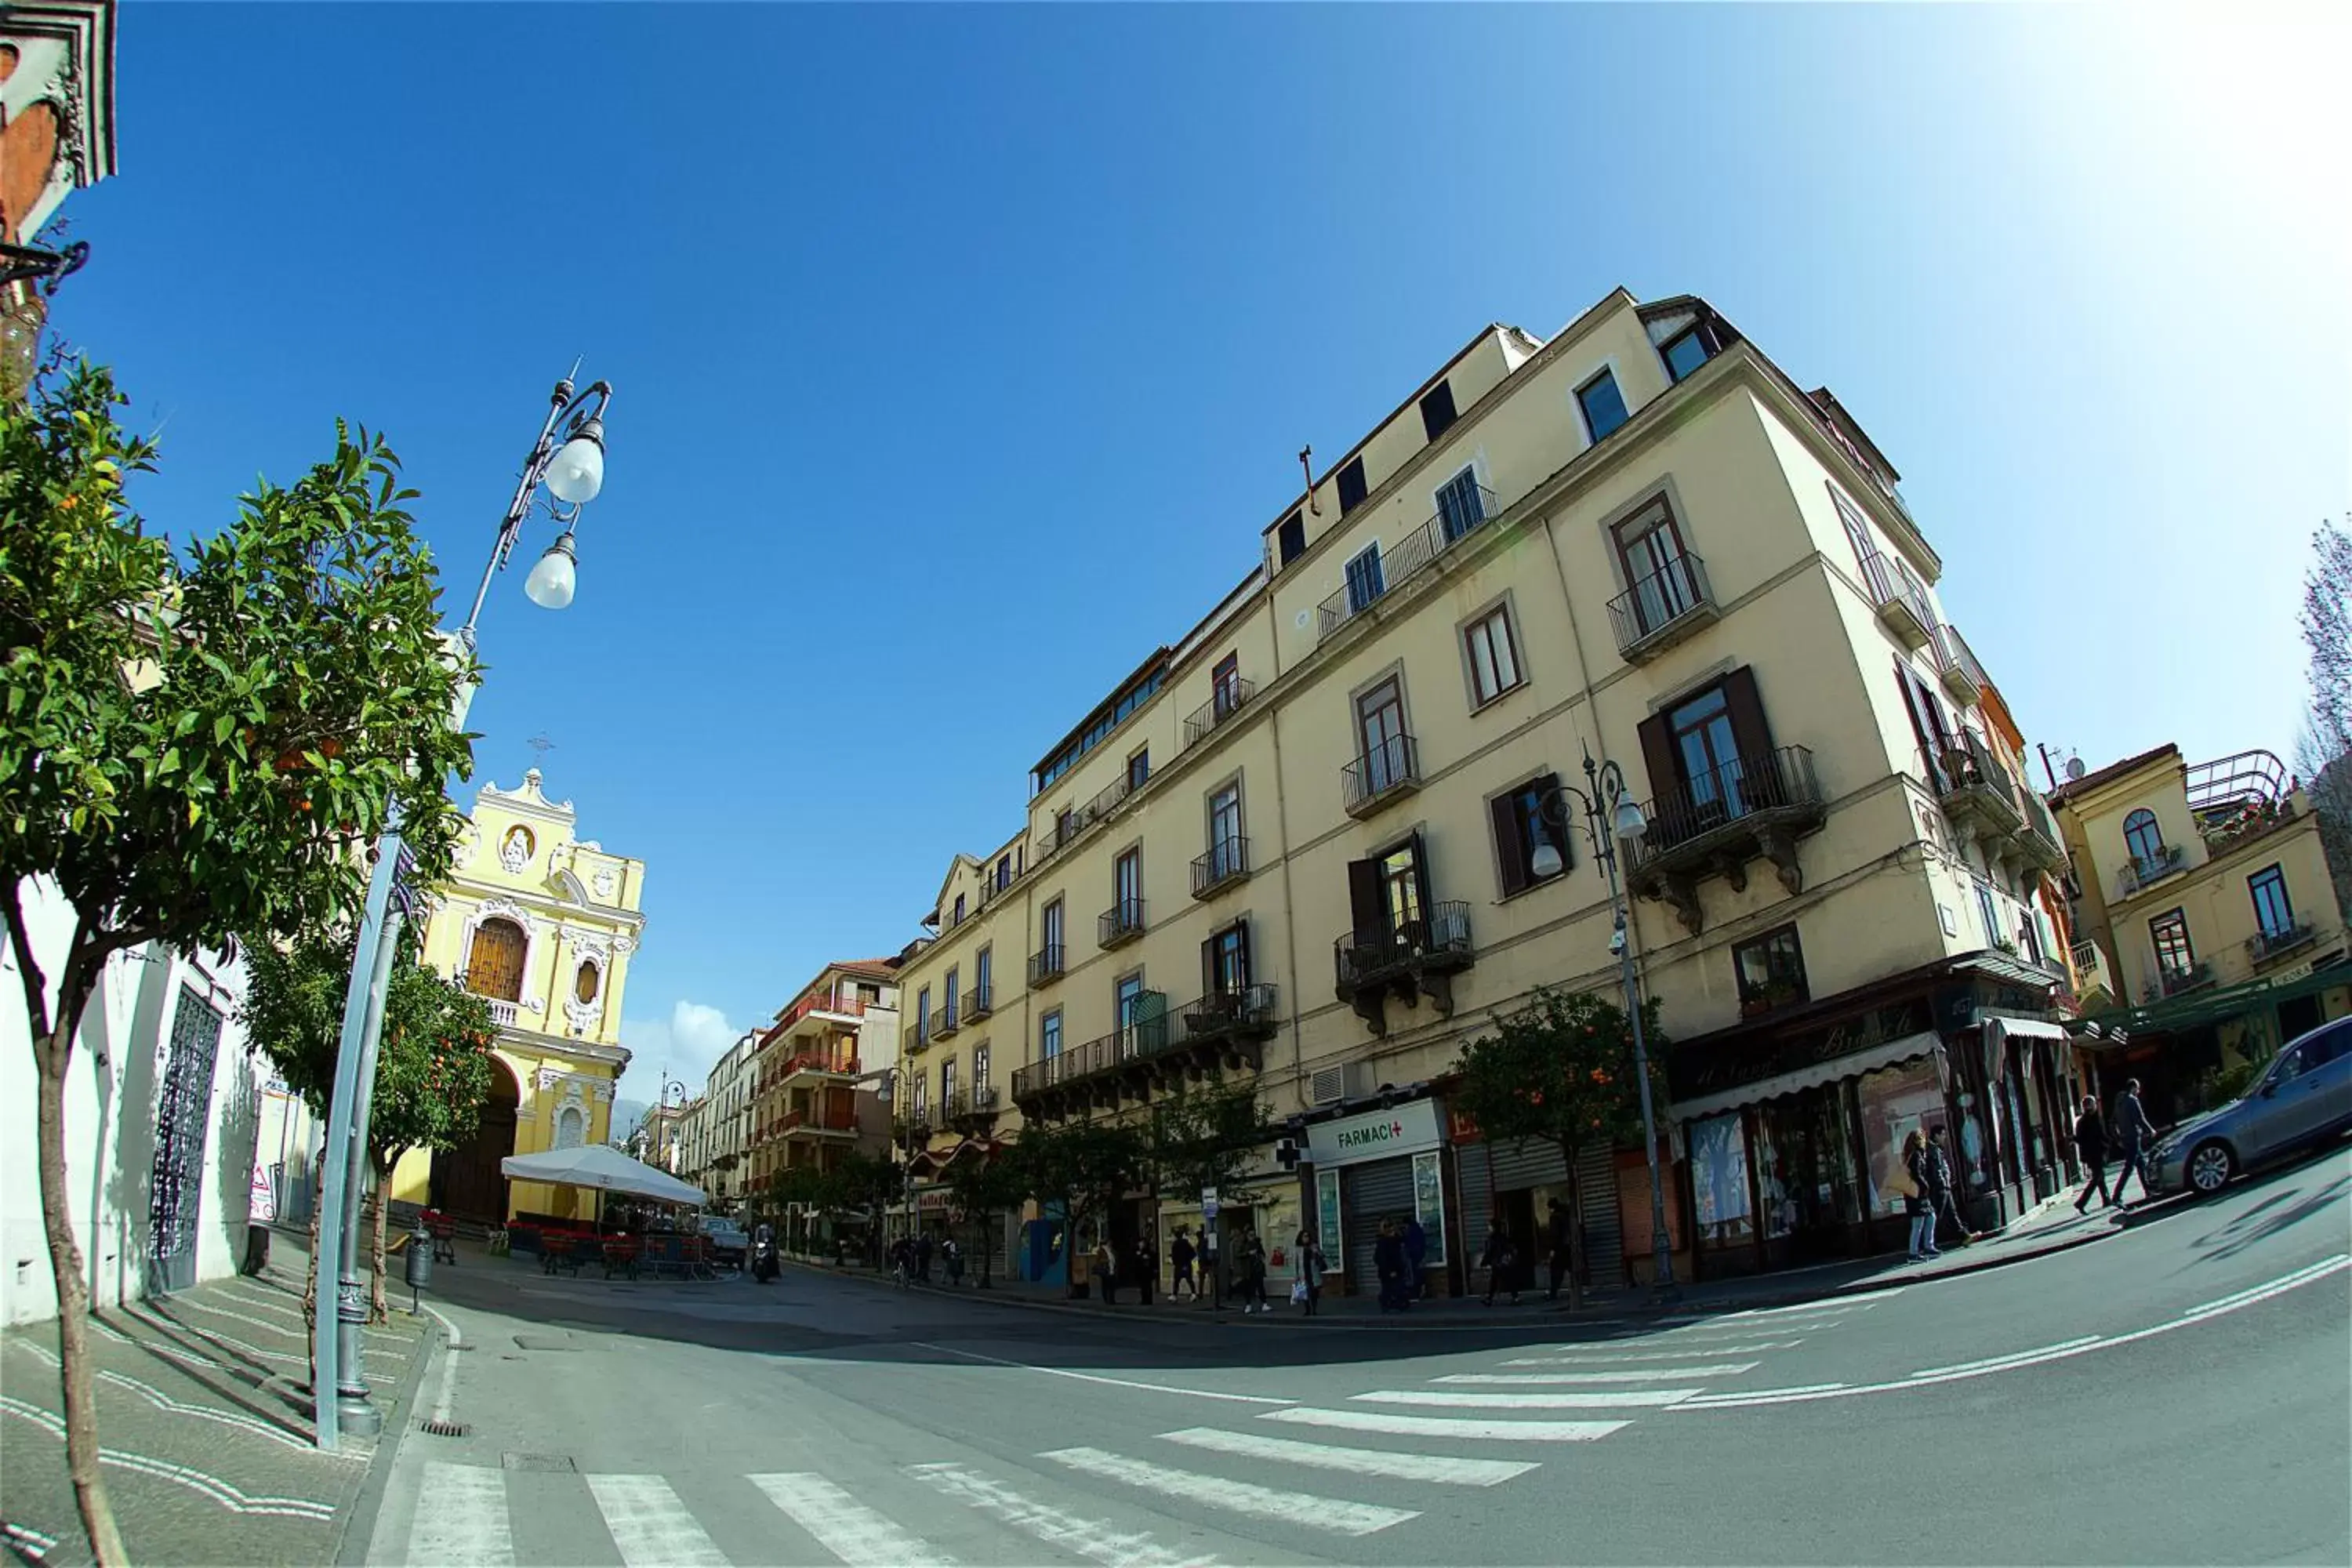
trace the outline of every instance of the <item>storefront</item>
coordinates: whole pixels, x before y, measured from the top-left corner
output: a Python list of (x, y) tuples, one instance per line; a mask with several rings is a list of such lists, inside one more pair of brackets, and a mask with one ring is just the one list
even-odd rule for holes
[(1452, 1264), (1443, 1126), (1436, 1100), (1424, 1097), (1390, 1107), (1309, 1123), (1306, 1129), (1306, 1190), (1312, 1193), (1318, 1232), (1333, 1272), (1344, 1273), (1347, 1289), (1359, 1293), (1377, 1292), (1379, 1283), (1374, 1254), (1382, 1222), (1393, 1220), (1402, 1231), (1409, 1221), (1419, 1220), (1424, 1237), (1423, 1268), (1436, 1289)]
[[(1617, 1152), (1606, 1142), (1580, 1151), (1573, 1175), (1559, 1145), (1542, 1140), (1497, 1144), (1486, 1142), (1475, 1122), (1456, 1110), (1450, 1118), (1459, 1190), (1462, 1250), (1466, 1265), (1475, 1270), (1496, 1223), (1505, 1226), (1520, 1263), (1519, 1289), (1546, 1288), (1550, 1206), (1556, 1200), (1569, 1213), (1581, 1215), (1576, 1251), (1583, 1287), (1612, 1291), (1629, 1283)], [(1647, 1215), (1644, 1168), (1643, 1215)]]

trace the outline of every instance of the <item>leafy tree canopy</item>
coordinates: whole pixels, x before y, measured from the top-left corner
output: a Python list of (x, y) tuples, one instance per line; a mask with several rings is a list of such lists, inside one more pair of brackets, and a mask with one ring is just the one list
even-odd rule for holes
[[(1642, 1130), (1631, 1028), (1624, 1009), (1597, 994), (1543, 987), (1519, 1011), (1496, 1016), (1494, 1030), (1465, 1046), (1455, 1068), (1460, 1079), (1453, 1104), (1474, 1119), (1489, 1140), (1540, 1139), (1557, 1144), (1572, 1163), (1577, 1150), (1593, 1143), (1641, 1142)], [(1657, 1068), (1668, 1041), (1659, 1026), (1657, 1001), (1644, 1004), (1643, 1024), (1652, 1065), (1654, 1095), (1663, 1103), (1664, 1085)]]

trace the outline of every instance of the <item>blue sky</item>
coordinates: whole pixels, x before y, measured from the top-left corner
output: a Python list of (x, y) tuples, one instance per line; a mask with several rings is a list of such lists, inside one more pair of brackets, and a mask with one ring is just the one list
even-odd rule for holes
[(733, 1033), (783, 1005), (822, 961), (903, 945), (952, 851), (994, 846), (1020, 821), (1028, 765), (1154, 646), (1184, 629), (1254, 562), (1258, 531), (1297, 487), (1299, 446), (1335, 455), (1490, 319), (1549, 334), (1612, 288), (1705, 294), (1804, 384), (1830, 384), (1905, 473), (1906, 496), (1948, 563), (1943, 596), (2032, 736), (2095, 764), (2171, 738), (2194, 757), (2294, 742), (2302, 663), (2293, 619), (2309, 531), (2352, 503), (2351, 272), (2328, 69), (2352, 39), (2284, 26), (2185, 29), (2146, 9), (2034, 12), (1950, 7), (798, 9), (783, 7), (131, 5), (121, 22), (118, 176), (67, 206), (95, 257), (56, 302), (55, 326), (116, 370), (166, 456), (137, 499), (158, 527), (211, 530), (258, 472), (285, 480), (325, 451), (338, 414), (390, 434), (462, 605), (554, 379), (573, 359), (614, 384), (607, 487), (582, 526), (579, 599), (558, 616), (521, 598), (534, 533), (485, 615), (478, 779), (513, 784), (544, 731), (550, 790), (578, 804), (583, 834), (648, 861), (648, 931), (626, 1002), (641, 1093), (664, 1062), (692, 1078)]

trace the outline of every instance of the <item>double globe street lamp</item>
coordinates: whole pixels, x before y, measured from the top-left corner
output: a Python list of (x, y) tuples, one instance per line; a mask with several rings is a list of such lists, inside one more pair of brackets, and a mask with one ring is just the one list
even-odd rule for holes
[[(336, 1451), (340, 1431), (370, 1436), (382, 1430), (383, 1415), (368, 1398), (363, 1364), (366, 1287), (357, 1263), (362, 1139), (369, 1124), (384, 997), (401, 931), (411, 911), (405, 877), (413, 868), (395, 814), (378, 839), (344, 1005), (322, 1162), (318, 1278), (336, 1281), (334, 1331), (320, 1312), (313, 1322), (315, 1443), (321, 1451)], [(601, 491), (604, 463), (604, 416), (613, 388), (602, 380), (576, 392), (572, 372), (555, 384), (547, 417), (526, 462), (466, 621), (446, 639), (452, 658), (469, 663), (477, 648), (476, 626), (495, 575), (505, 567), (544, 489), (546, 511), (562, 529), (526, 578), (525, 595), (551, 611), (568, 607), (577, 588), (574, 536), (581, 511)], [(467, 679), (450, 715), (452, 727), (462, 726), (474, 686)]]
[[(1613, 920), (1610, 951), (1619, 959), (1623, 1004), (1631, 1026), (1651, 1193), (1654, 1297), (1664, 1303), (1677, 1298), (1660, 1168), (1643, 1011), (1628, 930), (1628, 912), (1618, 878), (1617, 841), (1638, 842), (1645, 836), (1649, 825), (1639, 805), (1627, 797), (1622, 768), (1612, 760), (1596, 763), (1588, 748), (1583, 757), (1586, 789), (1557, 783), (1541, 796), (1538, 813), (1543, 826), (1565, 835), (1571, 825), (1570, 796), (1581, 805), (1593, 855), (1606, 875)], [(1567, 868), (1563, 850), (1548, 835), (1533, 848), (1528, 868), (1538, 879), (1558, 876)]]

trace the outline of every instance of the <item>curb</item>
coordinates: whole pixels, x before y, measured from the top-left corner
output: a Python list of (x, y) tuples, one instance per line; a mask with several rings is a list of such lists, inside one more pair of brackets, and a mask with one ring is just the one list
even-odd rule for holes
[[(2117, 1223), (2032, 1249), (1968, 1261), (1927, 1274), (1858, 1280), (1834, 1286), (1807, 1287), (1744, 1295), (1736, 1300), (1712, 1304), (1676, 1303), (1660, 1308), (1639, 1300), (1612, 1301), (1594, 1316), (1575, 1316), (1562, 1310), (1488, 1315), (1454, 1321), (1343, 1316), (1313, 1320), (1314, 1324), (1389, 1332), (1505, 1328), (1517, 1324), (1595, 1326), (1629, 1318), (1643, 1321), (1706, 1317), (1874, 1294), (1979, 1273), (2086, 1247), (2176, 1212), (2186, 1204), (2130, 1210)], [(1095, 1321), (1186, 1325), (1187, 1321), (1144, 1309), (1120, 1318), (1119, 1309), (997, 1295), (968, 1289), (949, 1294), (929, 1287), (924, 1294), (1002, 1307), (1080, 1317)], [(787, 1260), (789, 1267), (884, 1289), (889, 1281), (867, 1273)], [(1281, 1310), (1247, 1319), (1250, 1329), (1286, 1324), (1305, 1329), (1310, 1321), (1295, 1311)], [(1244, 1314), (1231, 1311), (1203, 1315), (1192, 1327), (1244, 1323)]]
[[(417, 1392), (429, 1367), (448, 1352), (446, 1334), (426, 1315), (426, 1332), (418, 1335), (419, 1352), (412, 1356), (409, 1370), (383, 1409), (384, 1426), (360, 1488), (343, 1515), (330, 1561), (340, 1568), (362, 1568), (397, 1455), (409, 1435)], [(423, 1353), (424, 1345), (437, 1341), (438, 1354)]]

